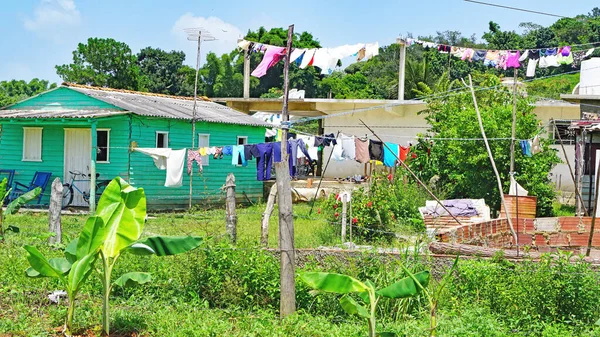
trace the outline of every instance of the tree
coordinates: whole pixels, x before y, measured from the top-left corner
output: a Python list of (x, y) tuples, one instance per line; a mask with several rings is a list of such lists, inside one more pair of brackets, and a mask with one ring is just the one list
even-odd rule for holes
[(488, 42), (488, 48), (498, 50), (517, 49), (522, 48), (522, 37), (514, 31), (502, 31), (500, 27), (496, 22), (490, 21), (489, 26), (489, 31), (483, 34), (483, 38)]
[(75, 51), (73, 51), (73, 63), (56, 66), (57, 74), (66, 82), (119, 89), (140, 90), (146, 89), (142, 86), (142, 79), (136, 57), (127, 44), (112, 39), (94, 38), (89, 38), (86, 44), (80, 43)]
[[(480, 141), (445, 140), (436, 142), (432, 146), (427, 142), (421, 142), (417, 147), (417, 159), (410, 162), (411, 166), (422, 175), (424, 179), (438, 178), (438, 187), (447, 192), (449, 198), (484, 198), (492, 208), (498, 210), (500, 203), (496, 182), (493, 178), (494, 174), (486, 150)], [(487, 137), (491, 139), (503, 137), (507, 140), (491, 140), (490, 145), (506, 191), (509, 186), (510, 143), (512, 118), (512, 98), (510, 87), (497, 90), (486, 90), (477, 92), (477, 99), (483, 119)], [(431, 127), (430, 133), (437, 138), (481, 138), (480, 132), (470, 92), (465, 90), (448, 97), (430, 100), (426, 118)], [(552, 203), (555, 193), (548, 177), (550, 171), (559, 161), (555, 150), (550, 148), (549, 140), (542, 139), (543, 151), (531, 157), (523, 156), (517, 143), (515, 159), (516, 180), (533, 195), (538, 197), (537, 210), (538, 216), (552, 216)], [(529, 99), (519, 96), (517, 107), (517, 139), (532, 139), (537, 133), (540, 126)], [(489, 74), (478, 74), (475, 79), (476, 85), (483, 87), (500, 86), (500, 78)], [(431, 150), (429, 156), (427, 148)]]
[(0, 81), (0, 108), (10, 105), (27, 98), (56, 87), (56, 83), (49, 84), (48, 81), (35, 78), (28, 82), (22, 80)]
[[(143, 78), (143, 87), (149, 91), (155, 93), (185, 96), (189, 96), (193, 95), (193, 80), (191, 88), (188, 81), (189, 72), (185, 68), (193, 69), (183, 65), (185, 58), (185, 53), (182, 51), (175, 51), (167, 52), (157, 48), (148, 47), (141, 50), (137, 55), (137, 62), (140, 69), (140, 73)], [(192, 76), (195, 76), (195, 72)]]

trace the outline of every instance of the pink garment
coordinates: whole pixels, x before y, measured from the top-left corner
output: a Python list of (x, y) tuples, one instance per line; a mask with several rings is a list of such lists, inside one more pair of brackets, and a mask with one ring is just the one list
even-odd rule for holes
[(193, 162), (196, 161), (199, 167), (199, 173), (201, 173), (203, 169), (201, 155), (196, 151), (189, 149), (188, 148), (187, 165), (187, 169), (188, 175), (191, 175), (192, 171)]
[(496, 68), (498, 69), (502, 69), (506, 70), (507, 68), (507, 60), (508, 52), (506, 51), (500, 51), (498, 55), (497, 63)]
[(520, 52), (518, 51), (514, 52), (516, 53), (508, 52), (506, 63), (506, 67), (509, 68), (519, 68), (520, 66), (519, 57), (520, 59)]
[(284, 57), (285, 53), (285, 47), (281, 47), (269, 46), (266, 50), (262, 61), (257, 67), (251, 74), (252, 76), (260, 78), (265, 75), (268, 69), (280, 61)]
[(467, 48), (462, 55), (461, 60), (463, 60), (463, 61), (467, 59), (470, 61), (472, 61), (473, 53), (474, 55), (474, 50), (470, 48)]

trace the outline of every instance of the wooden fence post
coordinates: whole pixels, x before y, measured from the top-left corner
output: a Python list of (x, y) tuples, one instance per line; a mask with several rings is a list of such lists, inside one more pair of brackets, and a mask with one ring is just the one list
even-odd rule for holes
[(49, 206), (49, 231), (56, 235), (49, 237), (49, 244), (61, 243), (62, 239), (61, 219), (61, 215), (63, 194), (63, 186), (60, 180), (60, 178), (56, 178), (53, 182), (51, 186), (51, 194)]
[(237, 222), (236, 207), (235, 178), (233, 174), (229, 173), (227, 177), (225, 186), (226, 190), (226, 231), (230, 238), (233, 243), (236, 243), (237, 237)]
[(270, 218), (273, 212), (276, 199), (277, 191), (277, 184), (273, 184), (270, 189), (267, 201), (266, 209), (262, 215), (261, 238), (261, 246), (267, 248), (268, 246), (269, 224)]

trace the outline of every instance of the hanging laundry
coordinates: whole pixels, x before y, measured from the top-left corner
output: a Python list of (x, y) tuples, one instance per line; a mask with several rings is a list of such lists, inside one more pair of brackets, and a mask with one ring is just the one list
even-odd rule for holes
[(149, 156), (153, 159), (156, 167), (161, 170), (166, 170), (166, 178), (164, 186), (167, 187), (182, 187), (183, 171), (186, 153), (186, 149), (178, 150), (174, 150), (167, 148), (136, 148), (133, 150)]
[(408, 154), (410, 150), (410, 146), (408, 147), (399, 146), (399, 157), (402, 162), (406, 161)]
[(213, 157), (213, 159), (222, 159), (223, 157), (223, 147), (216, 147), (215, 150)]
[(369, 142), (369, 155), (371, 160), (375, 160), (378, 161), (383, 162), (383, 144), (381, 141), (371, 140)]
[(238, 47), (243, 50), (248, 50), (251, 43), (251, 41), (243, 40), (242, 40), (238, 42)]
[(506, 70), (507, 68), (507, 62), (508, 52), (506, 51), (500, 51), (498, 55), (497, 63), (496, 68)]
[(432, 48), (436, 48), (436, 49), (438, 48), (438, 44), (431, 42), (423, 42), (422, 44), (424, 48), (428, 49)]
[(445, 45), (438, 45), (438, 52), (443, 53), (450, 53), (451, 49), (451, 46)]
[(233, 154), (233, 151), (232, 146), (224, 146), (222, 152), (222, 154), (227, 155), (228, 155), (228, 156)]
[(461, 47), (452, 46), (450, 52), (451, 55), (458, 58), (462, 58), (463, 55), (466, 49)]
[(273, 143), (265, 143), (261, 144), (256, 145), (258, 153), (257, 160), (257, 181), (263, 181), (271, 179), (271, 172), (273, 161)]
[(523, 62), (529, 58), (529, 50), (525, 50), (521, 55), (519, 58), (519, 62)]
[(342, 140), (343, 139), (339, 138), (337, 140), (336, 138), (336, 143), (333, 147), (331, 157), (332, 159), (338, 161), (342, 161), (346, 159), (343, 157), (343, 153)]
[(385, 166), (390, 167), (394, 167), (397, 159), (399, 156), (399, 145), (394, 143), (389, 142), (385, 142), (383, 146), (383, 162)]
[(496, 67), (498, 64), (498, 59), (500, 51), (494, 50), (496, 51), (490, 51), (487, 51), (484, 62), (484, 65), (487, 66)]
[(521, 140), (520, 143), (520, 147), (521, 145), (523, 155), (530, 157), (532, 156), (531, 149), (530, 141), (528, 140)]
[[(567, 65), (572, 64), (574, 60), (573, 57), (572, 52), (571, 54), (569, 45), (564, 47), (560, 48), (558, 53), (557, 56), (557, 62), (562, 65)], [(567, 50), (566, 55), (565, 53), (565, 49)]]
[(210, 147), (209, 149), (208, 147), (207, 155), (214, 155), (216, 152), (216, 147)]
[(526, 76), (529, 77), (534, 77), (535, 75), (536, 67), (538, 63), (539, 59), (529, 59), (527, 68), (526, 72)]
[(320, 48), (315, 52), (313, 62), (313, 66), (317, 67), (321, 69), (321, 74), (331, 74), (336, 66), (339, 59), (334, 55), (331, 54), (328, 48)]
[(514, 196), (528, 196), (528, 191), (524, 189), (521, 185), (517, 183), (513, 175), (511, 175), (510, 178), (509, 195)]
[(365, 47), (365, 59), (368, 60), (378, 55), (379, 55), (379, 44), (380, 43), (376, 42), (372, 44), (366, 44)]
[(251, 74), (252, 76), (260, 78), (266, 74), (268, 69), (277, 63), (284, 57), (286, 49), (282, 47), (269, 46), (265, 52), (263, 59), (257, 67)]
[(520, 67), (520, 63), (519, 60), (521, 56), (519, 51), (514, 52), (510, 52), (510, 50), (507, 54), (506, 63), (506, 68), (518, 68)]
[[(299, 155), (301, 153), (307, 158), (311, 161), (312, 161), (312, 157), (310, 155), (308, 151), (305, 143), (303, 139), (297, 139), (293, 140), (289, 140), (288, 142), (291, 150), (290, 154), (292, 159), (295, 159), (300, 158)], [(296, 166), (296, 160), (293, 160), (293, 166)]]
[(245, 158), (244, 146), (242, 145), (235, 145), (237, 146), (232, 146), (232, 165), (238, 165), (247, 166), (247, 161)]
[(555, 54), (553, 55), (549, 55), (540, 57), (539, 63), (539, 67), (542, 68), (553, 67), (557, 67), (559, 66), (558, 61), (558, 57), (555, 52)]
[(360, 49), (359, 50), (357, 53), (357, 61), (361, 61), (365, 56), (366, 52), (366, 50), (364, 47)]
[(354, 138), (354, 136), (351, 136), (341, 135), (341, 140), (343, 152), (343, 158), (349, 160), (355, 160), (356, 156), (356, 148)]
[(574, 68), (579, 68), (581, 64), (582, 60), (583, 60), (592, 54), (595, 50), (595, 48), (591, 48), (590, 50), (584, 51), (572, 52), (574, 61), (572, 64), (573, 69)]
[(487, 50), (476, 50), (473, 55), (472, 60), (475, 61), (484, 61), (486, 58), (487, 54)]
[(557, 48), (545, 48), (547, 49), (542, 49), (542, 53), (543, 52), (545, 56), (553, 56), (557, 55)]
[(251, 160), (254, 158), (256, 158), (259, 156), (259, 152), (256, 145), (254, 144), (250, 144), (252, 145), (244, 145), (244, 154), (246, 161)]
[(202, 158), (199, 152), (190, 149), (188, 150), (187, 163), (187, 171), (188, 175), (192, 175), (192, 169), (194, 160), (197, 164), (199, 168), (198, 172), (200, 173), (203, 171), (202, 162)]
[(569, 46), (565, 46), (561, 48), (561, 52), (560, 53), (565, 57), (570, 55), (571, 53), (571, 47)]
[(366, 139), (362, 139), (358, 137), (354, 138), (355, 144), (355, 155), (356, 161), (357, 161), (364, 164), (364, 163), (368, 163), (370, 159), (369, 152), (369, 140), (365, 138)]
[(466, 61), (464, 60), (469, 60), (467, 61), (472, 62), (472, 59), (474, 55), (474, 50), (470, 48), (467, 48), (462, 55), (461, 60)]
[(206, 156), (208, 151), (209, 150), (205, 147), (201, 147), (200, 149), (199, 147), (198, 153), (202, 156)]
[(299, 68), (304, 69), (309, 66), (313, 64), (313, 60), (315, 53), (317, 49), (307, 49), (303, 55), (303, 57), (301, 63), (299, 66)]
[(542, 150), (539, 137), (540, 136), (536, 135), (533, 140), (531, 146), (531, 154), (534, 155), (538, 153), (542, 152)]
[(298, 66), (301, 61), (303, 55), (306, 51), (308, 49), (301, 49), (297, 48), (291, 51), (290, 58), (289, 62), (291, 63), (293, 62), (297, 62)]
[(322, 136), (316, 136), (315, 138), (314, 145), (315, 147), (336, 145), (337, 143), (335, 136), (332, 132), (331, 134), (327, 134)]

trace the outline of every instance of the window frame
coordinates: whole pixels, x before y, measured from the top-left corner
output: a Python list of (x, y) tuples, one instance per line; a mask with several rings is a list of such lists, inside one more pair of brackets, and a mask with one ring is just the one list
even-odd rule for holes
[[(155, 148), (169, 148), (169, 131), (155, 131)], [(159, 134), (163, 134), (166, 139), (166, 146), (164, 147), (159, 147), (158, 140), (159, 140), (158, 138)], [(163, 138), (163, 144), (164, 142), (165, 138), (164, 140)], [(163, 145), (165, 145), (164, 143)]]
[(106, 149), (107, 153), (106, 157), (106, 161), (99, 161), (98, 158), (98, 154), (97, 150), (99, 147), (96, 141), (96, 163), (106, 164), (110, 164), (110, 139), (111, 129), (109, 128), (97, 128), (96, 131), (96, 139), (98, 139), (98, 132), (103, 131), (107, 132), (107, 142)]
[[(22, 152), (22, 161), (25, 162), (43, 162), (43, 127), (23, 127)], [(39, 150), (39, 159), (37, 158), (27, 158), (26, 155), (26, 147), (25, 149), (26, 141), (26, 135), (28, 130), (39, 130), (40, 132), (38, 148)]]
[[(208, 133), (197, 133), (198, 139), (198, 148), (203, 147), (210, 147), (210, 134)], [(210, 162), (210, 155), (205, 155), (207, 156), (201, 156), (202, 160), (202, 165), (205, 166), (209, 166)], [(207, 145), (200, 145), (201, 142), (200, 141), (201, 137), (206, 137), (206, 141)]]

